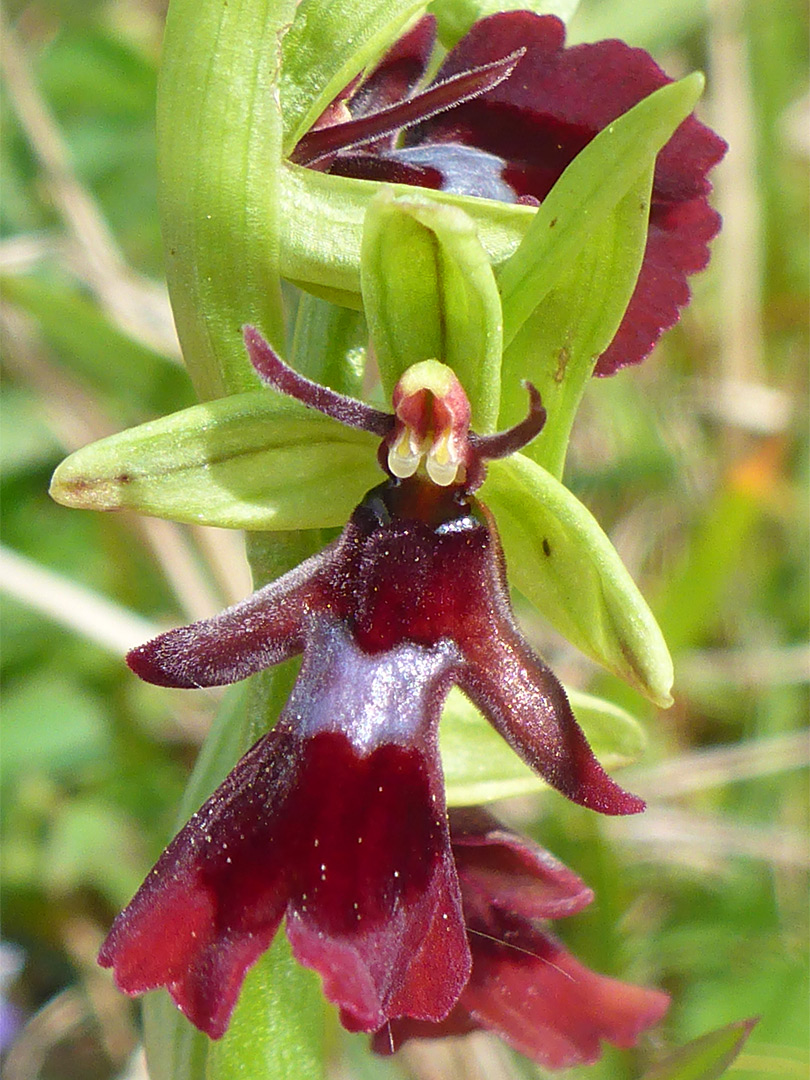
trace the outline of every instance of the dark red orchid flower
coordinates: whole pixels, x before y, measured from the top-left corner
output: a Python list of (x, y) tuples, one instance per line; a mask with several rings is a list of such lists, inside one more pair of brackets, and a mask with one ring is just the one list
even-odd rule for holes
[[(311, 167), (353, 177), (409, 184), (509, 202), (541, 202), (572, 159), (601, 130), (652, 92), (671, 81), (647, 53), (615, 40), (564, 48), (565, 26), (558, 18), (519, 11), (495, 14), (478, 22), (446, 57), (431, 85), (418, 93), (435, 42), (435, 19), (427, 15), (391, 50), (362, 85), (351, 84), (297, 146), (292, 160)], [(644, 359), (664, 331), (674, 324), (691, 297), (686, 277), (708, 266), (710, 241), (720, 229), (720, 217), (706, 201), (711, 187), (706, 175), (725, 153), (726, 143), (692, 116), (683, 122), (658, 157), (653, 187), (647, 248), (635, 292), (615, 338), (597, 364), (596, 375), (607, 375)]]
[(564, 1068), (597, 1061), (603, 1040), (623, 1048), (633, 1046), (642, 1032), (660, 1021), (670, 1003), (666, 994), (599, 975), (583, 966), (544, 928), (545, 922), (577, 913), (591, 902), (593, 894), (579, 878), (538, 846), (501, 827), (492, 816), (481, 810), (450, 810), (451, 847), (461, 887), (462, 904), (472, 957), (472, 974), (452, 1012), (439, 1025), (400, 1018), (376, 1033), (373, 1044), (378, 1053), (392, 1053), (407, 1039), (460, 1035), (479, 1029), (492, 1031), (526, 1056), (549, 1068)]
[(488, 512), (470, 493), (483, 480), (484, 459), (508, 454), (537, 435), (545, 416), (535, 389), (527, 419), (505, 433), (480, 438), (469, 432), (469, 403), (452, 371), (432, 360), (408, 369), (397, 387), (393, 416), (311, 383), (284, 365), (254, 329), (245, 338), (254, 366), (270, 385), (338, 419), (380, 435), (389, 479), (367, 495), (336, 542), (297, 568), (213, 619), (170, 631), (130, 653), (128, 663), (140, 677), (162, 686), (199, 687), (231, 683), (302, 652), (304, 658), (294, 690), (275, 728), (258, 741), (209, 800), (173, 840), (128, 907), (116, 920), (99, 956), (124, 991), (135, 994), (165, 985), (182, 1011), (213, 1038), (223, 1035), (247, 968), (267, 949), (283, 916), (296, 958), (321, 973), (326, 995), (340, 1006), (347, 1027), (373, 1032), (397, 1016), (438, 1023), (451, 1011), (469, 978), (471, 961), (458, 877), (450, 847), (437, 736), (441, 706), (452, 684), (460, 687), (526, 762), (569, 799), (607, 814), (638, 813), (644, 803), (615, 785), (594, 758), (559, 682), (525, 642), (512, 616), (498, 535)]

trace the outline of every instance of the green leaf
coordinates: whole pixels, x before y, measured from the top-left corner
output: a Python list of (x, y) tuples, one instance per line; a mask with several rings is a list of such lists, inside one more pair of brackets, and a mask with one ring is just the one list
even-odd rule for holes
[(437, 18), (438, 35), (443, 45), (449, 50), (469, 31), (474, 22), (498, 12), (517, 10), (528, 10), (540, 15), (547, 14), (556, 15), (565, 22), (569, 21), (578, 7), (579, 0), (434, 0), (429, 9)]
[(209, 1045), (206, 1080), (229, 1080), (241, 1076), (255, 1080), (321, 1080), (325, 1073), (325, 1016), (327, 1007), (322, 994), (318, 976), (295, 962), (284, 931), (277, 934), (272, 946), (249, 971), (228, 1029), (222, 1039)]
[(757, 1021), (755, 1018), (734, 1023), (703, 1036), (678, 1049), (658, 1065), (644, 1074), (643, 1080), (717, 1080), (737, 1058)]
[(544, 298), (573, 264), (577, 256), (628, 192), (650, 168), (655, 156), (694, 107), (702, 91), (704, 80), (701, 74), (695, 73), (677, 82), (666, 85), (647, 97), (600, 132), (569, 165), (537, 211), (519, 249), (497, 272), (503, 305), (504, 341), (507, 346)]
[(585, 506), (547, 471), (519, 453), (507, 459), (492, 462), (480, 496), (494, 513), (501, 536), (511, 580), (556, 628), (577, 647), (665, 708), (671, 703), (672, 663), (656, 621), (611, 543)]
[(308, 130), (334, 98), (366, 67), (372, 66), (427, 6), (426, 0), (304, 0), (298, 6), (292, 23), (283, 41), (280, 87), (284, 132), (284, 156), (289, 155), (298, 141)]
[(131, 509), (154, 516), (202, 524), (258, 530), (307, 529), (343, 525), (365, 491), (380, 481), (374, 436), (347, 427), (296, 402), (266, 389), (199, 405), (105, 438), (72, 454), (56, 469), (51, 486), (51, 497), (65, 506), (98, 510)]
[(205, 399), (254, 388), (258, 383), (241, 342), (241, 327), (246, 321), (258, 326), (277, 347), (283, 346), (284, 330), (278, 270), (279, 190), (282, 128), (276, 81), (281, 61), (281, 38), (295, 13), (295, 0), (172, 0), (166, 22), (158, 100), (157, 124), (160, 207), (168, 279), (178, 333), (188, 367), (199, 396)]
[(453, 368), (467, 393), (472, 407), (472, 425), (479, 432), (491, 432), (497, 422), (500, 390), (501, 324), (500, 300), (490, 262), (479, 241), (473, 221), (458, 207), (432, 204), (413, 198), (395, 197), (391, 189), (385, 189), (372, 201), (366, 214), (361, 261), (361, 279), (364, 305), (386, 396), (389, 400), (402, 373), (414, 363), (433, 358)]
[[(405, 185), (388, 185), (332, 175), (286, 163), (281, 167), (280, 198), (286, 210), (280, 222), (280, 267), (283, 276), (301, 287), (345, 306), (360, 308), (360, 259), (364, 217), (370, 202), (383, 186), (388, 187), (394, 194), (414, 198), (414, 187)], [(535, 208), (423, 189), (419, 189), (419, 200), (435, 204), (460, 207), (469, 215), (477, 228), (479, 240), (494, 267), (503, 262), (518, 248), (536, 212)]]
[[(440, 743), (448, 806), (475, 805), (517, 795), (534, 793), (547, 787), (546, 783), (521, 761), (515, 753), (475, 707), (458, 689), (452, 689), (443, 712), (440, 729)], [(597, 758), (608, 770), (635, 762), (644, 752), (647, 738), (641, 725), (623, 709), (593, 696), (569, 690), (568, 695), (573, 710)]]
[(518, 422), (526, 410), (521, 382), (528, 376), (541, 393), (548, 418), (541, 439), (536, 439), (524, 452), (559, 478), (562, 474), (571, 427), (583, 394), (600, 354), (606, 350), (617, 331), (634, 290), (646, 246), (653, 170), (649, 167), (611, 211), (518, 332), (504, 356), (504, 393), (500, 423), (505, 427)]

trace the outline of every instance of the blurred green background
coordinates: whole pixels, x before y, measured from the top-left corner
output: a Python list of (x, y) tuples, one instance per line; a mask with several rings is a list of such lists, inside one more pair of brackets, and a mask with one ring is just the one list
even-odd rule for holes
[[(570, 40), (618, 36), (649, 49), (673, 77), (699, 66), (709, 77), (701, 115), (732, 144), (715, 176), (716, 202), (726, 221), (709, 271), (694, 281), (695, 302), (643, 367), (591, 385), (576, 426), (567, 479), (609, 532), (660, 620), (676, 661), (676, 704), (663, 714), (579, 656), (545, 626), (530, 624), (535, 641), (566, 683), (608, 695), (645, 720), (651, 751), (621, 782), (651, 802), (641, 819), (600, 820), (552, 795), (499, 808), (577, 870), (598, 893), (593, 908), (558, 928), (582, 959), (603, 972), (664, 987), (674, 996), (670, 1016), (636, 1053), (608, 1053), (600, 1065), (568, 1075), (630, 1080), (655, 1054), (737, 1018), (762, 1016), (731, 1077), (803, 1079), (808, 1073), (808, 624), (807, 537), (808, 16), (802, 0), (589, 0), (573, 20)], [(155, 184), (154, 103), (165, 4), (157, 0), (13, 0), (3, 6), (0, 269), (2, 350), (3, 655), (2, 804), (3, 856), (2, 1036), (7, 1080), (141, 1078), (136, 1009), (95, 965), (95, 953), (115, 912), (126, 902), (169, 837), (185, 780), (218, 702), (216, 693), (184, 694), (139, 684), (122, 663), (122, 653), (158, 628), (210, 614), (250, 589), (240, 536), (120, 515), (98, 515), (59, 508), (46, 495), (50, 474), (65, 453), (105, 434), (192, 403), (194, 397), (179, 361), (163, 280)], [(374, 1062), (358, 1038), (335, 1050), (334, 1077), (508, 1078), (542, 1074), (484, 1036), (417, 1047), (392, 1062)]]

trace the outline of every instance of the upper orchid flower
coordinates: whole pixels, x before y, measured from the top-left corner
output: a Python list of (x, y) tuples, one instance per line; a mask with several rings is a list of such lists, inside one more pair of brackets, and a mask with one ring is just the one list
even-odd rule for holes
[(477, 810), (450, 810), (451, 844), (461, 887), (463, 912), (473, 960), (471, 976), (452, 1012), (439, 1025), (399, 1019), (375, 1035), (374, 1046), (379, 1053), (390, 1053), (408, 1039), (460, 1035), (476, 1029), (492, 1030), (524, 1055), (549, 1068), (565, 1068), (597, 1061), (602, 1039), (624, 1048), (634, 1045), (641, 1032), (659, 1022), (669, 1005), (668, 995), (597, 974), (583, 966), (542, 925), (549, 921), (576, 914), (592, 901), (593, 894), (578, 877), (542, 848), (502, 827), (488, 812)]
[(453, 372), (432, 360), (408, 370), (395, 390), (393, 416), (310, 382), (283, 364), (256, 331), (245, 334), (252, 361), (267, 383), (316, 409), (382, 437), (381, 458), (391, 477), (365, 497), (340, 537), (323, 552), (213, 619), (168, 632), (130, 653), (129, 664), (141, 677), (163, 686), (198, 687), (234, 682), (300, 652), (304, 658), (294, 690), (275, 728), (256, 743), (170, 845), (129, 906), (117, 919), (99, 957), (129, 994), (166, 986), (183, 1012), (213, 1038), (224, 1033), (247, 968), (267, 949), (283, 916), (296, 958), (322, 973), (326, 995), (340, 1006), (346, 1026), (372, 1032), (399, 1016), (434, 1023), (446, 1018), (468, 981), (471, 963), (459, 883), (450, 846), (437, 738), (440, 709), (452, 685), (459, 685), (522, 758), (569, 799), (608, 814), (637, 813), (644, 804), (618, 787), (597, 763), (572, 713), (563, 688), (522, 637), (511, 613), (498, 535), (488, 511), (471, 496), (484, 477), (484, 460), (511, 453), (539, 433), (545, 415), (533, 387), (528, 418), (509, 431), (484, 437), (469, 432), (469, 404)]
[[(565, 26), (558, 18), (517, 11), (495, 14), (478, 22), (447, 56), (429, 86), (420, 89), (435, 43), (435, 19), (427, 15), (389, 51), (364, 83), (352, 82), (299, 142), (292, 155), (292, 161), (343, 176), (408, 184), (508, 202), (541, 203), (570, 162), (596, 135), (642, 99), (671, 81), (647, 53), (615, 40), (564, 48)], [(606, 375), (645, 358), (663, 331), (674, 325), (690, 296), (686, 276), (706, 268), (709, 258), (708, 243), (720, 229), (720, 217), (706, 201), (711, 187), (706, 175), (725, 153), (726, 143), (691, 115), (680, 126), (657, 158), (645, 257), (633, 296), (614, 339), (597, 364), (596, 374)]]

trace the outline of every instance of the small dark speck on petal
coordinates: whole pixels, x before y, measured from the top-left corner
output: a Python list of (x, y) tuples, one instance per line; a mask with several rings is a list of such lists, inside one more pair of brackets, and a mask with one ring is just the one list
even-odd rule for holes
[(543, 552), (547, 557), (551, 556), (551, 546), (547, 538), (544, 537), (542, 542)]

